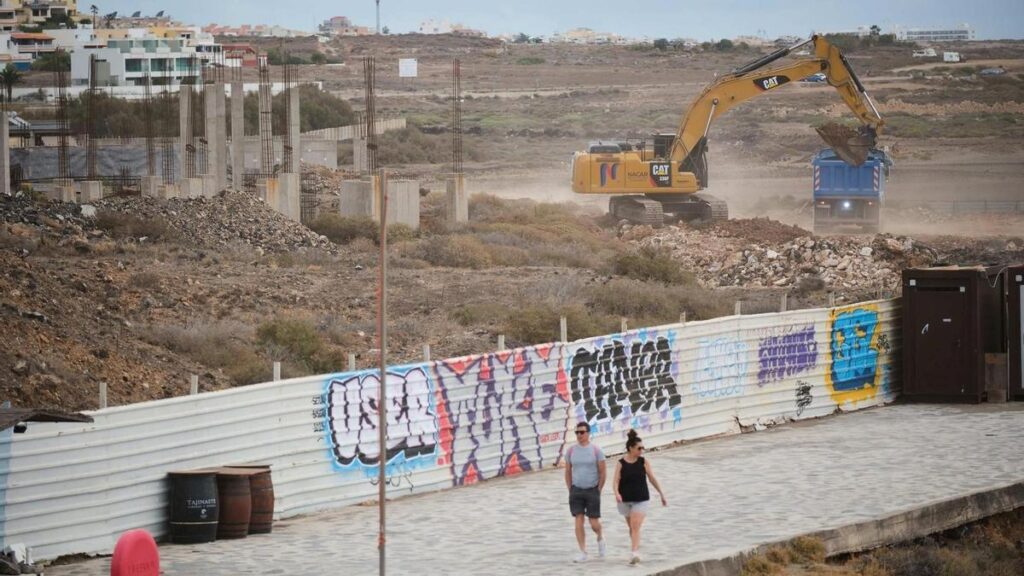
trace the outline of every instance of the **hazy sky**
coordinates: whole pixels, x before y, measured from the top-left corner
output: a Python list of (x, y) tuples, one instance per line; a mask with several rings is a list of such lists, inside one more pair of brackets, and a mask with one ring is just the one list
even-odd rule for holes
[[(1024, 0), (722, 0), (690, 1), (648, 0), (642, 3), (618, 0), (381, 0), (381, 24), (396, 33), (415, 31), (421, 21), (446, 19), (495, 34), (524, 32), (533, 35), (547, 35), (579, 26), (634, 37), (688, 37), (702, 40), (743, 35), (806, 35), (812, 30), (844, 30), (877, 23), (885, 31), (896, 25), (930, 27), (968, 22), (975, 28), (979, 39), (1024, 38)], [(164, 9), (177, 19), (190, 24), (277, 24), (301, 30), (312, 30), (331, 15), (349, 16), (357, 25), (374, 26), (375, 0), (104, 0), (96, 3), (102, 15), (116, 10), (125, 15), (140, 10), (147, 16)], [(78, 2), (83, 11), (91, 4)]]

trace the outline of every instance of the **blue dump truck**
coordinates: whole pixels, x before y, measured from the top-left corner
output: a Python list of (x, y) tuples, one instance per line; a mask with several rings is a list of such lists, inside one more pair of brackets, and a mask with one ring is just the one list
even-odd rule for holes
[(812, 159), (813, 177), (814, 230), (818, 234), (857, 228), (865, 232), (874, 233), (879, 229), (886, 182), (892, 162), (886, 153), (877, 149), (870, 150), (867, 160), (860, 166), (854, 166), (846, 163), (835, 154), (832, 149), (823, 149)]

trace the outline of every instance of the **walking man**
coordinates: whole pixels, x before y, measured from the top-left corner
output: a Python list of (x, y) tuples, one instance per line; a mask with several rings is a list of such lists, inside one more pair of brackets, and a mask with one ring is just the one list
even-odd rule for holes
[(575, 520), (575, 533), (579, 550), (574, 562), (585, 562), (587, 558), (584, 515), (589, 519), (590, 525), (597, 538), (599, 557), (605, 557), (606, 549), (600, 518), (601, 493), (606, 480), (606, 456), (599, 446), (590, 442), (590, 428), (587, 422), (579, 422), (575, 428), (576, 444), (569, 448), (566, 457), (565, 483), (569, 492), (569, 503), (570, 511)]

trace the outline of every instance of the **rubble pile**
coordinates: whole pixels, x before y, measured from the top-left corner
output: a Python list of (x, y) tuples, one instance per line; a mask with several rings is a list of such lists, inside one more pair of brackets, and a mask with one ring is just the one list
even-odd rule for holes
[(285, 252), (306, 248), (318, 248), (334, 252), (336, 247), (325, 237), (285, 217), (249, 193), (226, 190), (213, 198), (176, 199), (166, 200), (139, 197), (106, 199), (97, 204), (97, 208), (130, 214), (143, 219), (161, 218), (188, 243), (193, 246), (214, 249), (241, 242), (263, 252)]
[(776, 234), (766, 233), (761, 241), (734, 236), (735, 231), (723, 231), (725, 224), (705, 231), (673, 226), (647, 233), (631, 230), (624, 232), (624, 238), (638, 238), (639, 245), (668, 250), (675, 259), (694, 273), (702, 284), (709, 287), (741, 286), (746, 287), (796, 287), (803, 278), (820, 278), (829, 289), (839, 292), (882, 289), (893, 290), (899, 286), (901, 271), (904, 267), (928, 265), (938, 260), (939, 256), (934, 250), (906, 237), (883, 235), (864, 237), (814, 237), (809, 234), (783, 241), (771, 240), (786, 231)]

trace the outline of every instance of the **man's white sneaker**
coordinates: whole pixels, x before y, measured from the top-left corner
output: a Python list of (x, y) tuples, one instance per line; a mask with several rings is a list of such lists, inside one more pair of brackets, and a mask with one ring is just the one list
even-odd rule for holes
[(581, 563), (586, 562), (587, 558), (587, 554), (584, 552), (580, 552), (574, 557), (573, 562), (576, 563)]
[(604, 539), (597, 540), (598, 545), (599, 557), (604, 558), (606, 555), (606, 543)]
[(640, 562), (640, 558), (638, 554), (639, 553), (633, 552), (629, 563), (631, 565), (638, 565)]

